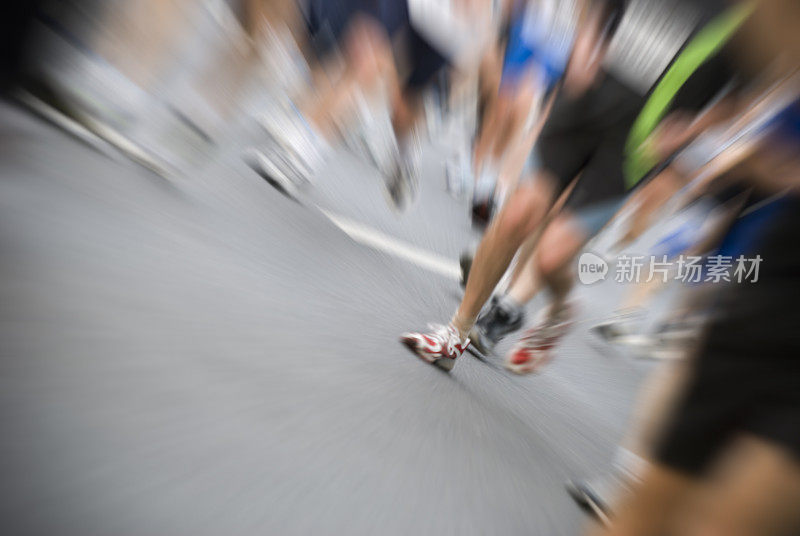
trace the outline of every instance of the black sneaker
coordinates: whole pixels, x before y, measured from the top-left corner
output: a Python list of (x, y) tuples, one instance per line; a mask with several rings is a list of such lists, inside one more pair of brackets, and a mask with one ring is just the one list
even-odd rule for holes
[(524, 309), (506, 296), (493, 296), (488, 311), (480, 317), (470, 334), (470, 338), (474, 347), (483, 354), (493, 353), (496, 346), (505, 336), (521, 328), (525, 320)]
[(614, 512), (612, 506), (619, 503), (623, 499), (633, 493), (634, 487), (639, 480), (618, 469), (613, 469), (588, 480), (569, 480), (566, 484), (566, 489), (568, 493), (583, 510), (597, 521), (608, 527)]
[(614, 344), (619, 342), (629, 336), (637, 334), (644, 319), (644, 312), (638, 309), (630, 309), (616, 314), (592, 327), (590, 330), (596, 334), (608, 343)]

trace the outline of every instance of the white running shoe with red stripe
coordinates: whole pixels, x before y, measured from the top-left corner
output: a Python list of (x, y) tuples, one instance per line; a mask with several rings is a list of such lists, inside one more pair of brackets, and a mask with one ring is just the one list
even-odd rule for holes
[(544, 365), (551, 360), (553, 350), (569, 330), (573, 322), (574, 314), (574, 308), (571, 304), (567, 303), (555, 311), (546, 313), (544, 318), (533, 327), (525, 332), (509, 353), (506, 362), (506, 368), (517, 374), (527, 374), (537, 372)]
[(452, 324), (446, 326), (433, 324), (428, 326), (431, 332), (427, 333), (406, 333), (401, 336), (401, 342), (405, 345), (420, 358), (429, 363), (448, 371), (454, 367), (456, 359), (461, 356), (469, 345), (470, 341), (468, 338), (462, 340), (458, 332)]

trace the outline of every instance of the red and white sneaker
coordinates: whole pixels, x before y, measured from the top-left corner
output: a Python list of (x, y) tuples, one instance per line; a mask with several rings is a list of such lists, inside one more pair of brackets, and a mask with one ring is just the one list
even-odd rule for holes
[(570, 328), (573, 322), (574, 315), (573, 306), (569, 304), (565, 304), (556, 311), (545, 313), (545, 317), (534, 326), (525, 332), (509, 353), (505, 365), (508, 370), (517, 374), (525, 374), (537, 372), (540, 368), (552, 359), (552, 352)]
[(451, 324), (446, 326), (432, 324), (428, 326), (432, 331), (428, 333), (406, 333), (401, 336), (401, 342), (405, 345), (420, 358), (429, 363), (448, 371), (454, 367), (456, 359), (461, 356), (469, 345), (470, 341), (468, 338), (462, 340), (457, 330)]

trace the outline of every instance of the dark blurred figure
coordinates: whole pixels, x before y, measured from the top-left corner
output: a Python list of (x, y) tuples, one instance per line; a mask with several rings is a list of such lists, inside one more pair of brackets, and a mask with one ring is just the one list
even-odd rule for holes
[(19, 83), (23, 71), (25, 52), (30, 44), (32, 25), (38, 7), (42, 2), (37, 0), (23, 1), (12, 1), (5, 2), (0, 17), (0, 90), (4, 93)]
[(642, 481), (621, 505), (609, 533), (616, 535), (661, 535), (788, 536), (800, 534), (800, 339), (797, 334), (800, 315), (792, 297), (800, 294), (800, 207), (797, 197), (800, 180), (800, 85), (798, 79), (800, 4), (793, 0), (762, 0), (743, 29), (743, 38), (739, 44), (743, 70), (759, 69), (763, 86), (772, 88), (751, 102), (743, 116), (756, 113), (780, 93), (785, 101), (774, 104), (764, 136), (749, 150), (739, 141), (741, 156), (729, 176), (759, 195), (768, 196), (765, 203), (739, 219), (729, 231), (720, 250), (758, 259), (760, 270), (756, 281), (740, 283), (731, 282), (722, 295), (692, 364), (689, 381), (661, 432), (655, 451), (656, 463), (645, 472)]

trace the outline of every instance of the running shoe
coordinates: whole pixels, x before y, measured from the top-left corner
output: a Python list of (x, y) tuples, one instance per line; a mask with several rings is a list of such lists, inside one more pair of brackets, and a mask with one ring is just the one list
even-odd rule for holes
[(402, 211), (406, 210), (416, 198), (419, 187), (419, 171), (416, 164), (411, 157), (405, 156), (398, 154), (392, 166), (392, 172), (387, 177), (386, 187), (393, 204), (397, 210)]
[(565, 304), (557, 310), (546, 313), (545, 318), (532, 328), (526, 331), (511, 351), (507, 359), (506, 368), (511, 371), (518, 374), (525, 374), (537, 372), (541, 367), (552, 359), (552, 352), (570, 328), (574, 319), (573, 307), (569, 304)]
[(671, 322), (664, 324), (657, 329), (649, 328), (644, 325), (644, 311), (634, 311), (618, 315), (593, 327), (592, 331), (609, 343), (625, 347), (640, 359), (665, 360), (684, 358), (696, 343), (699, 335), (699, 327), (704, 323), (699, 319), (685, 318), (680, 321)]
[(634, 474), (615, 464), (612, 469), (587, 480), (570, 480), (566, 482), (566, 489), (568, 493), (583, 510), (605, 526), (609, 526), (613, 514), (612, 505), (618, 504), (625, 496), (630, 494), (634, 487), (641, 481)]
[(324, 163), (325, 156), (329, 148), (326, 141), (315, 132), (296, 109), (290, 108), (281, 120), (275, 121), (265, 117), (260, 121), (266, 135), (266, 141), (261, 148), (250, 150), (245, 159), (253, 169), (274, 186), (292, 196), (296, 195), (298, 191), (311, 185), (314, 176)]
[(507, 335), (521, 328), (525, 320), (524, 309), (507, 296), (493, 296), (488, 311), (479, 318), (469, 335), (473, 347), (483, 354), (487, 355), (494, 352), (497, 344)]
[(566, 489), (568, 493), (584, 511), (605, 526), (610, 526), (610, 521), (611, 511), (609, 505), (609, 495), (614, 493), (609, 487), (609, 483), (604, 480), (584, 481), (586, 480), (571, 480), (566, 482)]
[(415, 133), (409, 134), (402, 144), (397, 141), (392, 130), (392, 138), (393, 144), (390, 149), (386, 163), (379, 168), (384, 177), (386, 188), (392, 203), (398, 211), (405, 211), (415, 200), (419, 191), (420, 161), (422, 150), (419, 139)]
[(373, 165), (385, 177), (390, 175), (394, 170), (394, 163), (398, 160), (399, 150), (391, 119), (390, 111), (385, 98), (369, 99), (359, 91), (355, 96), (356, 104), (355, 118), (350, 126), (344, 129), (343, 135), (347, 146), (357, 155)]
[(297, 195), (302, 185), (300, 172), (295, 171), (299, 164), (281, 151), (270, 144), (266, 144), (262, 149), (251, 149), (244, 157), (247, 164), (271, 185), (283, 193), (294, 199)]
[(697, 343), (699, 334), (698, 330), (679, 332), (664, 332), (660, 333), (631, 335), (618, 342), (633, 352), (637, 358), (645, 360), (676, 360), (685, 358), (691, 351)]
[(637, 309), (634, 309), (618, 313), (592, 327), (590, 330), (609, 343), (617, 343), (634, 334), (640, 329), (645, 317), (644, 311)]
[(456, 359), (462, 355), (470, 343), (469, 339), (461, 339), (459, 333), (452, 324), (446, 326), (432, 324), (428, 326), (431, 331), (427, 333), (406, 333), (401, 336), (401, 342), (405, 345), (420, 358), (429, 363), (448, 371), (454, 367)]

